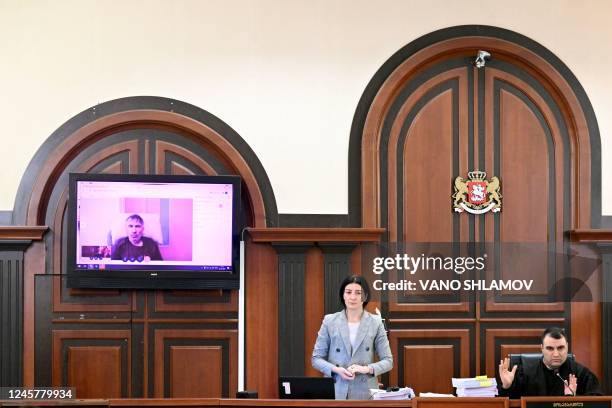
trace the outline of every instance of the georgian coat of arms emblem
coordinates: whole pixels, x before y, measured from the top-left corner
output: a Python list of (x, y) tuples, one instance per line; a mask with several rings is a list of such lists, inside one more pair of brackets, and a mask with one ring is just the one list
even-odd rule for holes
[(489, 211), (496, 212), (501, 211), (501, 203), (500, 182), (498, 178), (494, 176), (487, 180), (485, 172), (477, 170), (468, 172), (468, 180), (458, 176), (454, 182), (453, 207), (455, 212), (463, 213), (464, 211), (473, 214), (483, 214)]

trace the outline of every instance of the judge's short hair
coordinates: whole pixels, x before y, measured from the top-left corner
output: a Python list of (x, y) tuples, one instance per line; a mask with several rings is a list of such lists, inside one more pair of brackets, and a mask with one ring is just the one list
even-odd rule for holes
[(563, 328), (555, 327), (548, 327), (550, 328), (545, 329), (541, 337), (541, 341), (542, 345), (546, 336), (550, 336), (551, 338), (559, 340), (559, 339), (563, 338), (567, 341), (568, 341), (567, 336), (564, 329)]

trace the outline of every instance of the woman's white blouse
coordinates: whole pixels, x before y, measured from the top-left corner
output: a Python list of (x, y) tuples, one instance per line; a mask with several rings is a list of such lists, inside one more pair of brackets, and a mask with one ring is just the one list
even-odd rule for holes
[(357, 333), (359, 328), (360, 322), (356, 322), (354, 323), (348, 322), (349, 331), (349, 335), (351, 346), (354, 350), (356, 343), (355, 345)]

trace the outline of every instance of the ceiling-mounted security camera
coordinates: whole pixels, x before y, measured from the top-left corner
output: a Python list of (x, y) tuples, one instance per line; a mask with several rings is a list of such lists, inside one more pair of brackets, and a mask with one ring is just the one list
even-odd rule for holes
[(491, 59), (491, 54), (488, 52), (483, 50), (479, 50), (477, 54), (477, 56), (474, 62), (474, 64), (477, 68), (481, 68), (485, 66), (487, 60)]

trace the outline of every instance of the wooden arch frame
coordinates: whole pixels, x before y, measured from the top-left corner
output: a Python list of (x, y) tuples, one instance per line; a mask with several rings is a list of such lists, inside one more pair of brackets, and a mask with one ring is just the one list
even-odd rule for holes
[(380, 177), (379, 144), (384, 118), (392, 102), (400, 91), (402, 86), (424, 69), (443, 59), (453, 56), (475, 55), (479, 49), (487, 49), (498, 59), (510, 60), (541, 81), (561, 108), (563, 117), (568, 125), (571, 156), (571, 229), (594, 228), (599, 226), (601, 221), (601, 162), (600, 137), (596, 118), (585, 91), (566, 65), (542, 45), (520, 34), (496, 27), (469, 25), (442, 29), (419, 38), (402, 48), (386, 61), (369, 83), (361, 98), (353, 120), (349, 150), (349, 174), (361, 175), (360, 179), (349, 180), (349, 206), (352, 224), (368, 228), (381, 226), (380, 211)]
[(149, 128), (171, 131), (184, 135), (215, 154), (219, 158), (238, 175), (242, 177), (248, 195), (253, 216), (253, 227), (265, 228), (276, 225), (278, 216), (276, 204), (271, 185), (263, 167), (251, 149), (233, 129), (213, 115), (194, 106), (175, 100), (153, 97), (131, 97), (111, 101), (91, 108), (72, 118), (51, 135), (39, 150), (29, 165), (18, 189), (13, 216), (13, 223), (19, 225), (43, 225), (47, 201), (61, 173), (74, 158), (87, 147), (112, 134), (125, 130)]
[[(276, 226), (278, 219), (276, 203), (268, 177), (254, 153), (242, 138), (229, 126), (213, 115), (199, 108), (180, 101), (155, 97), (131, 97), (110, 101), (93, 107), (73, 117), (52, 134), (39, 149), (29, 164), (18, 190), (13, 213), (13, 224), (21, 226), (41, 226), (48, 222), (48, 214), (53, 214), (56, 221), (62, 218), (51, 206), (56, 202), (52, 198), (61, 176), (71, 164), (81, 162), (81, 169), (91, 169), (108, 156), (132, 148), (135, 142), (115, 142), (100, 151), (107, 156), (100, 155), (83, 160), (82, 152), (116, 133), (139, 129), (148, 129), (173, 133), (209, 152), (228, 172), (242, 176), (246, 199), (242, 202), (249, 206), (249, 226), (263, 228)], [(34, 379), (35, 275), (46, 273), (45, 254), (49, 251), (55, 251), (57, 262), (58, 246), (47, 248), (48, 242), (40, 241), (32, 244), (25, 254), (24, 262), (29, 266), (24, 270), (23, 285), (24, 303), (23, 316), (23, 385), (34, 386)], [(187, 148), (176, 146), (184, 157), (215, 174), (215, 170)], [(130, 164), (129, 172), (134, 173), (139, 170)], [(66, 203), (65, 189), (59, 202)], [(51, 227), (55, 230), (60, 230), (62, 226), (56, 223)], [(59, 263), (55, 262), (52, 268), (59, 268)], [(158, 142), (162, 147), (168, 143)]]

